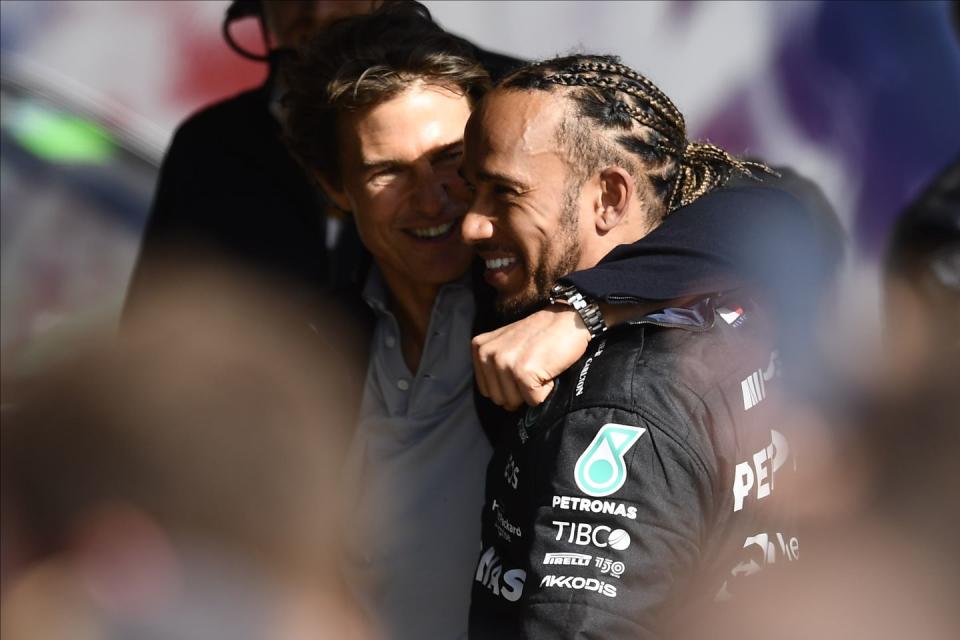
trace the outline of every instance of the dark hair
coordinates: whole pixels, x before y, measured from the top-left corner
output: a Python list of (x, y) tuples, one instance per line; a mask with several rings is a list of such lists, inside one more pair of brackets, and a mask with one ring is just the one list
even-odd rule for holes
[(687, 141), (684, 117), (670, 99), (650, 80), (621, 63), (618, 57), (609, 55), (572, 55), (531, 64), (512, 73), (499, 83), (497, 88), (552, 91), (558, 86), (569, 87), (566, 96), (575, 106), (558, 126), (557, 139), (580, 180), (608, 165), (614, 164), (628, 170), (641, 184), (650, 186), (642, 194), (652, 215), (659, 219), (675, 209), (692, 202), (705, 193), (724, 184), (733, 173), (752, 175), (753, 168), (773, 173), (762, 164), (738, 160), (715, 145)]
[(286, 77), (288, 89), (283, 102), (288, 111), (286, 119), (286, 140), (293, 153), (311, 173), (318, 172), (335, 184), (340, 183), (337, 125), (341, 112), (360, 110), (387, 100), (405, 91), (417, 80), (459, 91), (474, 103), (490, 88), (489, 75), (475, 59), (472, 47), (444, 30), (432, 20), (428, 9), (414, 2), (387, 3), (371, 14), (348, 18), (337, 22), (308, 42), (300, 52), (299, 59), (290, 65)]

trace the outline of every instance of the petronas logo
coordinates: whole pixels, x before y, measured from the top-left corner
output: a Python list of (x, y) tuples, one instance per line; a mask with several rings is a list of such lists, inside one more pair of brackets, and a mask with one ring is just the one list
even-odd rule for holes
[(580, 456), (574, 470), (576, 484), (582, 492), (590, 496), (601, 497), (616, 493), (623, 485), (627, 476), (624, 457), (627, 452), (645, 432), (644, 428), (635, 427), (612, 423), (608, 423), (601, 427), (592, 442)]

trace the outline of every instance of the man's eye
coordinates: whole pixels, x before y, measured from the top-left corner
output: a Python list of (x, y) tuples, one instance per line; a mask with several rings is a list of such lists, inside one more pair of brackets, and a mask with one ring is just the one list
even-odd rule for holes
[(436, 157), (432, 163), (434, 167), (442, 166), (444, 169), (449, 168), (456, 169), (459, 165), (463, 155), (461, 151), (455, 152), (448, 152)]
[(503, 185), (495, 185), (493, 190), (495, 195), (505, 197), (514, 197), (520, 195), (513, 188)]

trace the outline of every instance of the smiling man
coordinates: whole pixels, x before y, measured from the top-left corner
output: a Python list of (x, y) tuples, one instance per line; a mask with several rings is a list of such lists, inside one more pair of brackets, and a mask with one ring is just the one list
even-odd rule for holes
[(741, 579), (778, 559), (785, 565), (797, 557), (799, 543), (784, 496), (793, 462), (775, 410), (781, 393), (778, 360), (763, 312), (745, 295), (720, 290), (648, 303), (637, 321), (607, 330), (599, 308), (574, 288), (555, 284), (572, 271), (592, 268), (618, 246), (647, 237), (669, 214), (719, 188), (734, 174), (764, 174), (764, 166), (739, 161), (715, 146), (688, 142), (682, 114), (652, 82), (608, 56), (572, 56), (525, 67), (504, 79), (468, 121), (463, 172), (476, 191), (462, 233), (486, 263), (485, 279), (497, 290), (497, 308), (509, 317), (526, 314), (549, 302), (572, 306), (594, 337), (586, 354), (557, 379), (548, 400), (505, 426), (487, 473), (482, 550), (475, 570), (470, 621), (470, 638), (652, 638), (666, 635), (671, 617), (697, 602), (736, 596)]
[(466, 275), (474, 256), (460, 238), (459, 228), (469, 194), (457, 173), (462, 153), (463, 126), (470, 114), (472, 96), (465, 92), (481, 87), (486, 74), (475, 64), (446, 79), (427, 66), (419, 76), (401, 80), (404, 89), (394, 97), (357, 112), (346, 114), (341, 120), (339, 133), (341, 177), (320, 177), (327, 193), (342, 209), (354, 212), (359, 236), (376, 261), (376, 270), (390, 295), (391, 312), (396, 318), (404, 361), (410, 372), (417, 372), (423, 353), (431, 312), (441, 287)]
[[(520, 317), (540, 304), (560, 276), (595, 265), (612, 247), (634, 241), (646, 235), (656, 224), (658, 216), (610, 209), (595, 221), (579, 214), (582, 208), (590, 206), (582, 186), (587, 177), (578, 171), (571, 171), (567, 157), (556, 150), (556, 138), (568, 139), (577, 134), (564, 111), (555, 106), (549, 94), (502, 93), (471, 122), (472, 158), (484, 157), (484, 164), (468, 163), (465, 168), (475, 181), (479, 192), (473, 211), (484, 211), (488, 206), (498, 222), (494, 224), (474, 214), (465, 230), (465, 237), (485, 262), (485, 280), (497, 290), (496, 307), (505, 318)], [(590, 175), (600, 192), (599, 198), (609, 200), (618, 197), (640, 203), (642, 196), (626, 170), (616, 167), (609, 170), (622, 179), (608, 183)], [(585, 242), (580, 239), (586, 235), (598, 236), (602, 241)], [(512, 113), (524, 114), (524, 121)]]
[(413, 3), (390, 3), (370, 16), (337, 23), (307, 47), (289, 79), (288, 137), (298, 156), (315, 175), (332, 201), (351, 214), (374, 264), (357, 288), (374, 317), (366, 381), (347, 468), (348, 503), (352, 514), (347, 530), (347, 579), (388, 638), (462, 638), (466, 633), (470, 586), (469, 580), (479, 544), (479, 516), (483, 498), (483, 473), (492, 450), (474, 409), (470, 342), (475, 306), (471, 274), (472, 252), (462, 241), (460, 227), (470, 194), (458, 173), (466, 120), (491, 81), (472, 48), (434, 24), (425, 9)]

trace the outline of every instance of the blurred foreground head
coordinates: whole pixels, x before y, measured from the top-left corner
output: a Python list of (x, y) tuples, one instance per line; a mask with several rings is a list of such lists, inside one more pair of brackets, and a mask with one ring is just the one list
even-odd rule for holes
[(296, 312), (288, 311), (284, 296), (237, 284), (242, 279), (220, 272), (191, 270), (188, 285), (176, 272), (168, 275), (170, 296), (160, 294), (120, 340), (86, 347), (84, 353), (33, 381), (17, 395), (6, 394), (2, 439), (4, 589), (3, 638), (118, 637), (289, 638), (355, 637), (356, 620), (337, 579), (338, 475), (345, 429), (349, 422), (349, 396), (340, 392), (352, 374), (346, 326), (332, 316), (310, 329)]
[(885, 267), (886, 337), (894, 365), (900, 378), (911, 379), (924, 367), (936, 366), (938, 360), (960, 358), (960, 159), (947, 167), (920, 196), (901, 215), (892, 233)]

